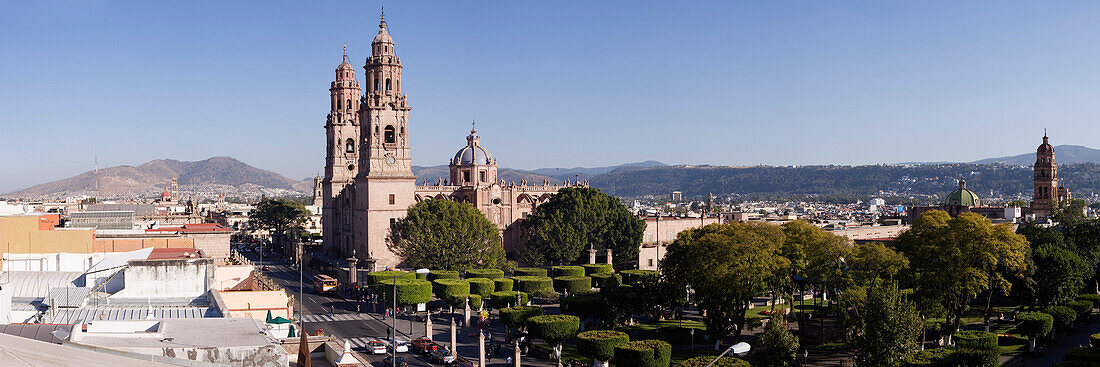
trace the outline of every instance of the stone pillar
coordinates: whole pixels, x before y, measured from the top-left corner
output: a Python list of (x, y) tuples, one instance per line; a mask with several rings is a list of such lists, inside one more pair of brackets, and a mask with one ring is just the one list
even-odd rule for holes
[(486, 367), (485, 352), (485, 347), (484, 332), (481, 330), (479, 330), (478, 335), (478, 343), (479, 347), (478, 354), (479, 367)]
[(520, 358), (521, 360), (521, 352), (518, 339), (515, 342), (514, 349), (513, 366), (508, 366), (511, 367), (520, 367), (521, 365)]
[(607, 253), (607, 264), (613, 264), (613, 259), (612, 255), (613, 253), (611, 249), (607, 249), (606, 251)]
[(589, 264), (595, 264), (596, 262), (596, 253), (597, 251), (593, 249), (590, 249), (589, 252)]
[(431, 317), (431, 312), (430, 309), (427, 313), (427, 315), (425, 323), (425, 336), (429, 338), (434, 340), (433, 334), (433, 327)]
[(456, 323), (453, 316), (451, 321), (450, 336), (450, 347), (452, 356), (457, 356), (457, 338)]
[(470, 308), (468, 303), (468, 301), (464, 307), (464, 317), (462, 325), (466, 326), (470, 318)]
[(349, 257), (347, 261), (349, 265), (349, 270), (347, 278), (347, 286), (353, 288), (358, 283), (357, 274), (357, 265), (358, 259), (354, 257)]

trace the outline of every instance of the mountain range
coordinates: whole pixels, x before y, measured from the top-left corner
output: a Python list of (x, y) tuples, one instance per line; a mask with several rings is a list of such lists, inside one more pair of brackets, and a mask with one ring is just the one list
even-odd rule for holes
[[(1056, 154), (1056, 161), (1060, 164), (1075, 164), (1092, 162), (1093, 163), (1100, 163), (1100, 150), (1076, 145), (1060, 145), (1054, 147)], [(1034, 152), (1012, 156), (993, 158), (989, 158), (971, 162), (977, 164), (992, 164), (996, 163), (1014, 165), (1032, 165), (1035, 161), (1036, 157)]]

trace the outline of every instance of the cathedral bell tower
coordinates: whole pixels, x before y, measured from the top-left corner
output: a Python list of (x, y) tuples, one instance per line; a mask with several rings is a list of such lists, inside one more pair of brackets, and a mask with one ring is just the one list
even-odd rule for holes
[(1054, 149), (1049, 143), (1049, 139), (1044, 132), (1043, 142), (1037, 149), (1033, 180), (1034, 184), (1033, 199), (1030, 206), (1032, 213), (1038, 216), (1045, 216), (1050, 215), (1054, 205), (1070, 199), (1070, 194), (1068, 189), (1060, 185)]
[(360, 120), (358, 170), (355, 179), (354, 249), (357, 255), (378, 269), (397, 266), (398, 261), (388, 248), (386, 241), (391, 223), (405, 216), (408, 207), (415, 203), (415, 177), (411, 170), (411, 159), (407, 125), (409, 109), (406, 96), (401, 89), (402, 65), (395, 52), (395, 45), (388, 32), (387, 25), (383, 17), (379, 25), (380, 30), (372, 42), (372, 52), (364, 66), (367, 90), (360, 103), (359, 116)]
[(331, 253), (350, 252), (352, 240), (353, 190), (352, 186), (359, 169), (358, 165), (360, 148), (358, 141), (360, 133), (359, 112), (361, 100), (360, 84), (356, 79), (354, 67), (349, 63), (345, 47), (343, 60), (335, 70), (335, 79), (330, 86), (330, 111), (326, 119), (326, 164), (322, 183), (322, 225), (325, 251)]

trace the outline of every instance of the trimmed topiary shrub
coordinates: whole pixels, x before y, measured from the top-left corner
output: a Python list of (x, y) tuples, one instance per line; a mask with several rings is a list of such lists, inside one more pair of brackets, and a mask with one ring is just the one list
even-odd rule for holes
[(589, 293), (592, 289), (592, 278), (584, 276), (562, 276), (553, 278), (553, 289), (560, 293), (576, 294), (579, 293)]
[(585, 276), (591, 276), (592, 274), (613, 273), (614, 271), (612, 264), (586, 264), (582, 265), (585, 271)]
[[(401, 278), (396, 281), (397, 301), (398, 305), (408, 305), (426, 303), (430, 301), (432, 292), (432, 283), (425, 280), (415, 279)], [(382, 295), (386, 297), (387, 303), (393, 303), (394, 281), (391, 277), (391, 279), (380, 281)]]
[(567, 276), (585, 276), (585, 271), (583, 267), (579, 266), (554, 266), (552, 268), (554, 277)]
[(910, 366), (944, 366), (949, 365), (951, 361), (955, 358), (955, 348), (940, 347), (942, 348), (928, 349), (919, 352), (912, 356), (908, 362)]
[(649, 270), (643, 270), (633, 269), (631, 270), (625, 270), (618, 273), (622, 276), (622, 283), (628, 285), (635, 285), (639, 283), (643, 278), (648, 277), (658, 277), (659, 275), (657, 271)]
[(514, 281), (509, 278), (503, 278), (499, 279), (493, 279), (496, 288), (495, 291), (510, 291), (514, 290)]
[(467, 279), (474, 278), (479, 278), (498, 279), (504, 277), (504, 272), (499, 269), (471, 269), (466, 271), (465, 275)]
[(584, 356), (601, 361), (607, 361), (614, 357), (614, 350), (616, 346), (629, 341), (629, 336), (623, 332), (608, 330), (593, 330), (580, 333), (577, 336), (577, 348), (579, 353)]
[[(713, 364), (712, 367), (751, 367), (751, 365), (746, 361), (729, 356), (725, 356)], [(677, 365), (679, 367), (703, 367), (708, 365), (716, 356), (698, 356), (686, 360)]]
[(440, 279), (460, 279), (458, 271), (444, 270), (431, 270), (427, 275), (427, 280), (434, 281)]
[(1075, 299), (1080, 300), (1084, 300), (1092, 302), (1094, 307), (1100, 307), (1100, 294), (1093, 294), (1089, 293), (1091, 294), (1082, 294), (1080, 295)]
[(516, 306), (517, 294), (522, 298), (520, 303), (524, 305), (528, 303), (529, 299), (528, 294), (524, 292), (508, 291), (503, 291), (491, 293), (487, 304), (492, 308), (497, 309), (501, 309)]
[(547, 276), (547, 270), (542, 268), (524, 267), (526, 268), (517, 268), (513, 271), (514, 276), (538, 276), (543, 277)]
[(1085, 320), (1089, 318), (1092, 312), (1093, 306), (1093, 302), (1086, 300), (1079, 300), (1075, 301), (1067, 302), (1067, 306), (1074, 310), (1077, 314), (1076, 320)]
[(432, 282), (433, 286), (433, 292), (437, 298), (444, 300), (453, 299), (461, 295), (470, 295), (470, 284), (466, 280), (446, 278), (444, 279), (438, 279)]
[(476, 294), (484, 297), (496, 291), (494, 282), (492, 279), (484, 278), (469, 278), (465, 280), (470, 284), (470, 294)]
[(413, 273), (415, 274), (415, 278), (421, 280), (428, 280), (428, 274), (426, 273)]
[(1065, 306), (1051, 306), (1042, 311), (1052, 316), (1055, 330), (1059, 333), (1064, 332), (1072, 328), (1075, 323), (1077, 314), (1073, 309)]
[(529, 318), (527, 321), (528, 332), (535, 337), (544, 340), (554, 348), (555, 359), (560, 360), (562, 342), (577, 335), (579, 328), (579, 317), (568, 315), (543, 315)]
[(620, 344), (614, 348), (614, 358), (616, 366), (649, 367), (655, 367), (656, 363), (655, 350), (648, 344), (637, 341)]
[(388, 279), (392, 281), (395, 275), (400, 275), (399, 279), (415, 279), (415, 273), (410, 273), (402, 275), (403, 271), (377, 271), (375, 272), (370, 272), (366, 274), (366, 280), (368, 286), (372, 286), (379, 285), (382, 280), (386, 280)]
[(608, 284), (609, 279), (613, 278), (617, 274), (609, 273), (595, 273), (588, 276), (592, 279), (592, 285), (597, 288), (601, 288), (605, 287), (605, 284)]
[(577, 316), (582, 318), (591, 315), (595, 315), (599, 313), (603, 305), (603, 299), (599, 295), (591, 294), (573, 294), (559, 299), (560, 308), (562, 313)]
[(1078, 347), (1067, 350), (1064, 359), (1066, 361), (1080, 361), (1085, 362), (1100, 363), (1100, 347)]
[(961, 364), (967, 366), (997, 367), (999, 363), (1000, 348), (996, 334), (988, 332), (976, 330), (967, 330), (958, 332), (954, 336), (956, 343), (956, 357)]
[(543, 276), (519, 276), (512, 278), (515, 282), (514, 290), (530, 293), (534, 293), (547, 292), (552, 290), (553, 281), (551, 278)]
[(543, 315), (543, 309), (535, 306), (518, 306), (514, 307), (504, 308), (499, 310), (501, 323), (507, 326), (518, 329), (525, 327), (527, 320), (532, 317)]
[(482, 308), (483, 301), (483, 297), (479, 295), (474, 294), (470, 294), (467, 299), (470, 308), (474, 310), (478, 310)]
[(1033, 351), (1036, 344), (1036, 340), (1049, 334), (1053, 327), (1053, 317), (1048, 314), (1040, 312), (1024, 312), (1017, 315), (1016, 319), (1019, 323), (1015, 328), (1016, 332), (1029, 337), (1029, 350)]
[(1090, 345), (1094, 347), (1100, 347), (1100, 333), (1096, 333), (1098, 334), (1094, 334), (1090, 335)]

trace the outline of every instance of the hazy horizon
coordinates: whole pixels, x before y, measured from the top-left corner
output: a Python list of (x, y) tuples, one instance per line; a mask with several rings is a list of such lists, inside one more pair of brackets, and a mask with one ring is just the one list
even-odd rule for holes
[[(1100, 32), (1094, 25), (1100, 2), (956, 2), (886, 3), (869, 1), (770, 3), (710, 1), (687, 3), (386, 2), (386, 18), (404, 66), (404, 87), (412, 107), (409, 126), (415, 166), (444, 165), (462, 145), (474, 119), (483, 144), (505, 167), (523, 169), (608, 166), (651, 160), (672, 164), (753, 165), (867, 164), (938, 161), (966, 162), (1033, 151), (1047, 127), (1053, 145), (1088, 145), (1100, 132), (1095, 96), (1100, 95)], [(0, 111), (1, 193), (69, 177), (99, 166), (138, 165), (154, 159), (198, 160), (225, 155), (296, 180), (324, 171), (324, 119), (328, 109), (328, 88), (345, 42), (359, 76), (378, 22), (380, 2), (287, 3), (249, 2), (132, 3), (94, 1), (0, 3)]]

